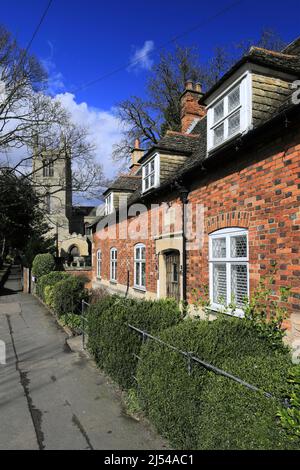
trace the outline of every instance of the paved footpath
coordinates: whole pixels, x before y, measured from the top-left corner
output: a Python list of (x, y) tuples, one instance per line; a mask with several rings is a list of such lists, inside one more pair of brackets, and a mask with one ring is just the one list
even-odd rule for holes
[(66, 343), (66, 335), (45, 308), (33, 296), (21, 293), (20, 274), (17, 267), (13, 267), (11, 274), (0, 294), (0, 339), (6, 343), (6, 365), (0, 365), (0, 449), (104, 449), (108, 450), (119, 449), (164, 449), (163, 441), (144, 425), (135, 421), (123, 414), (119, 399), (113, 387), (97, 369), (92, 360), (79, 353), (71, 353)]

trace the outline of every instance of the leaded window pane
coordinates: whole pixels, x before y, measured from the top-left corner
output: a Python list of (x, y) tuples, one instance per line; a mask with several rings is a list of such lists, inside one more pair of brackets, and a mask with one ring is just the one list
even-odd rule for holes
[(248, 290), (247, 288), (248, 284), (248, 277), (247, 266), (245, 265), (231, 264), (231, 294), (233, 302), (239, 307), (243, 307), (244, 303), (247, 298)]
[(232, 236), (230, 240), (231, 252), (231, 257), (234, 258), (246, 258), (247, 256), (247, 236), (245, 235), (241, 235), (237, 236)]
[(140, 284), (140, 263), (138, 262), (136, 263), (135, 278), (135, 283), (138, 287)]
[(227, 299), (226, 298), (227, 291), (226, 268), (226, 264), (214, 264), (213, 267), (213, 301), (218, 304), (226, 304)]
[(214, 130), (214, 145), (217, 145), (223, 142), (224, 138), (224, 123), (220, 124), (222, 125), (217, 126)]
[(222, 117), (223, 119), (224, 113), (224, 101), (219, 102), (214, 108), (214, 123), (218, 122)]
[(215, 258), (225, 258), (226, 256), (226, 238), (214, 238), (212, 241), (212, 257)]
[(141, 263), (141, 271), (142, 269), (141, 276), (141, 286), (144, 287), (145, 287), (146, 283), (145, 281), (146, 279), (146, 265), (143, 261), (143, 263)]
[(240, 111), (238, 111), (228, 118), (228, 132), (229, 136), (233, 135), (234, 134), (240, 130)]
[(233, 90), (228, 96), (228, 111), (230, 112), (237, 108), (240, 104), (240, 88), (239, 86)]

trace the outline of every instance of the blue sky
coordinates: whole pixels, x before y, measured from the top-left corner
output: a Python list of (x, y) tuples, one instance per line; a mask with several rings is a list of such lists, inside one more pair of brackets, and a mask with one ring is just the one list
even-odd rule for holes
[[(115, 128), (113, 108), (117, 102), (133, 94), (142, 95), (151, 62), (156, 60), (158, 50), (163, 44), (168, 43), (167, 48), (172, 51), (173, 44), (169, 42), (172, 38), (199, 24), (197, 29), (178, 40), (180, 44), (197, 45), (204, 61), (209, 57), (215, 46), (236, 43), (243, 39), (256, 38), (264, 27), (273, 28), (288, 42), (300, 35), (299, 16), (300, 11), (299, 0), (274, 1), (270, 0), (242, 0), (221, 14), (219, 12), (233, 4), (234, 0), (191, 1), (173, 0), (139, 0), (113, 1), (91, 0), (54, 0), (45, 21), (32, 45), (31, 52), (35, 54), (42, 60), (49, 70), (53, 93), (62, 95), (65, 103), (78, 120), (88, 121), (94, 128), (93, 132), (99, 135), (99, 161), (107, 161), (112, 143), (119, 138), (119, 133)], [(1, 0), (1, 21), (17, 38), (24, 47), (28, 42), (48, 0)], [(125, 67), (140, 50), (153, 52), (143, 58), (138, 67)], [(124, 68), (93, 85), (81, 90), (82, 85), (101, 76), (105, 75), (123, 66)]]

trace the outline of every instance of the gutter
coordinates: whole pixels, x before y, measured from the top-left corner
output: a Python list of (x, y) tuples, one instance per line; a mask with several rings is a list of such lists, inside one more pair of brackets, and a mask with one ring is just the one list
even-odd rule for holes
[(189, 190), (184, 186), (177, 181), (176, 180), (175, 184), (178, 191), (179, 195), (182, 205), (182, 239), (183, 243), (182, 250), (183, 248), (182, 257), (182, 273), (183, 295), (183, 307), (184, 311), (186, 310), (187, 300), (187, 267), (186, 244), (186, 213), (185, 206), (188, 201)]

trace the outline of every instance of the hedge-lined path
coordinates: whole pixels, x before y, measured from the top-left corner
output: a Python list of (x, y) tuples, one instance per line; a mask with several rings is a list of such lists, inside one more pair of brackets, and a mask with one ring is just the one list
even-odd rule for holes
[(20, 274), (18, 266), (14, 266), (8, 279), (0, 293), (0, 339), (6, 343), (6, 365), (0, 365), (0, 449), (163, 449), (164, 442), (144, 425), (133, 420), (123, 414), (120, 401), (112, 385), (108, 384), (105, 378), (96, 368), (93, 361), (78, 353), (71, 353), (66, 343), (66, 335), (57, 325), (54, 319), (44, 307), (32, 296), (21, 292)]

